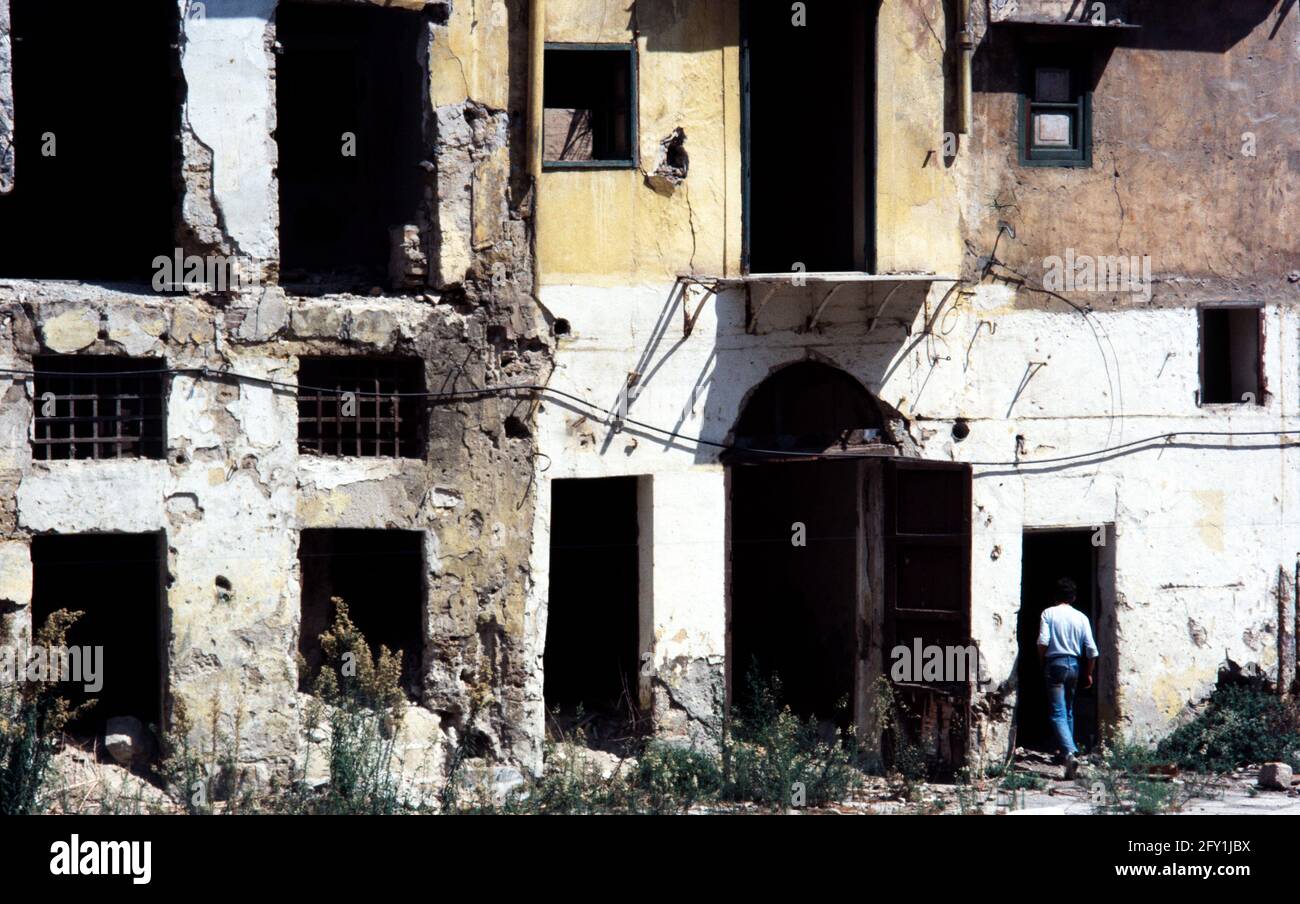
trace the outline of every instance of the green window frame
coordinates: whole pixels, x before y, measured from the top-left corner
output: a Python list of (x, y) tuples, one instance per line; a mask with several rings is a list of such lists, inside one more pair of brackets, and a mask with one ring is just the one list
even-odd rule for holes
[[(592, 124), (595, 155), (594, 159), (564, 160), (546, 158), (545, 115), (542, 135), (543, 171), (639, 168), (638, 134), (638, 46), (635, 41), (626, 44), (546, 42), (544, 46), (543, 79), (543, 109), (567, 107), (577, 95), (609, 89), (608, 97), (601, 99), (598, 93), (591, 95)], [(592, 80), (586, 84), (575, 84), (574, 73), (584, 62), (590, 70)], [(565, 70), (565, 76), (553, 78), (551, 72), (562, 61), (575, 67)], [(602, 85), (600, 79), (613, 76), (623, 80), (623, 85)], [(625, 69), (619, 63), (626, 61)]]
[(1039, 49), (1026, 60), (1019, 97), (1019, 164), (1031, 167), (1070, 167), (1089, 168), (1092, 164), (1092, 92), (1089, 86), (1089, 71), (1087, 55), (1070, 48)]

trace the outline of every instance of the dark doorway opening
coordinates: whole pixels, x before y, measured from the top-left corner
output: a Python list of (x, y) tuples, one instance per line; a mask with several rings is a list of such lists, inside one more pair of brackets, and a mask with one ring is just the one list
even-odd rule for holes
[[(1019, 658), (1018, 667), (1017, 745), (1030, 749), (1055, 753), (1055, 736), (1049, 717), (1045, 683), (1037, 651), (1039, 622), (1043, 610), (1052, 603), (1055, 582), (1064, 576), (1073, 579), (1078, 585), (1078, 609), (1089, 617), (1099, 649), (1104, 645), (1099, 623), (1099, 548), (1093, 545), (1094, 529), (1028, 531), (1023, 535), (1022, 594), (1018, 623)], [(1080, 683), (1075, 705), (1075, 737), (1081, 749), (1094, 749), (1099, 740), (1098, 689), (1105, 678), (1100, 667), (1093, 688), (1085, 690)]]
[(336, 612), (331, 598), (338, 597), (346, 603), (351, 621), (364, 636), (373, 655), (378, 655), (381, 646), (402, 654), (401, 684), (410, 701), (420, 701), (425, 599), (423, 532), (411, 531), (350, 529), (310, 529), (301, 531), (299, 550), (302, 584), (299, 650), (307, 666), (299, 678), (300, 691), (309, 692), (324, 660), (319, 637), (332, 626)]
[(80, 611), (84, 613), (67, 632), (67, 647), (98, 647), (102, 687), (96, 692), (88, 691), (84, 680), (60, 684), (60, 691), (74, 708), (92, 699), (95, 704), (66, 727), (71, 737), (101, 737), (109, 718), (130, 716), (155, 729), (162, 724), (166, 657), (162, 645), (163, 594), (162, 569), (164, 539), (161, 534), (38, 535), (32, 539), (33, 585), (32, 618), (34, 637), (52, 613), (59, 610)]
[(549, 727), (560, 732), (581, 727), (594, 747), (615, 747), (632, 739), (637, 729), (640, 608), (638, 477), (557, 480), (552, 483), (550, 579), (544, 659), (544, 695)]
[(386, 282), (391, 246), (390, 227), (416, 223), (423, 194), (421, 183), (422, 133), (428, 84), (417, 52), (425, 35), (426, 19), (423, 14), (390, 9), (288, 2), (278, 5), (275, 36), (282, 47), (276, 69), (279, 162), (281, 282), (302, 285), (312, 276), (359, 282), (367, 287)]
[[(857, 647), (856, 621), (861, 584), (863, 542), (859, 502), (863, 494), (862, 462), (811, 461), (792, 463), (738, 465), (731, 470), (732, 538), (731, 676), (733, 699), (742, 709), (752, 700), (752, 677), (766, 683), (779, 678), (782, 699), (797, 715), (847, 726), (851, 720)], [(798, 524), (804, 527), (802, 539), (797, 532)]]
[(745, 156), (745, 267), (752, 273), (789, 272), (801, 263), (810, 272), (866, 271), (871, 267), (872, 197), (874, 90), (874, 14), (863, 4), (829, 0), (808, 0), (802, 25), (790, 5), (749, 0), (743, 6), (742, 71)]
[(815, 361), (800, 361), (776, 371), (752, 392), (735, 426), (732, 451), (728, 453), (730, 497), (730, 578), (728, 680), (731, 701), (742, 709), (752, 700), (752, 677), (764, 687), (779, 678), (783, 701), (801, 716), (846, 726), (853, 719), (859, 646), (856, 626), (866, 591), (866, 476), (872, 463), (850, 455), (880, 441), (881, 413), (876, 401), (856, 379), (837, 368)]
[(11, 277), (149, 283), (155, 257), (173, 255), (177, 209), (179, 106), (177, 70), (179, 15), (176, 0), (135, 0), (129, 3), (77, 2), (53, 3), (48, 0), (11, 0), (12, 71), (14, 99), (15, 175), (13, 192), (0, 198), (0, 275)]

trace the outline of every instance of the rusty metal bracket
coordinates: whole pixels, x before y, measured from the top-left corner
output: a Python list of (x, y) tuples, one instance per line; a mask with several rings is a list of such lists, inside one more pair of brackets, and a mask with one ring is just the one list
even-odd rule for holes
[(756, 334), (757, 324), (763, 310), (777, 292), (778, 284), (774, 284), (769, 285), (756, 310), (753, 311), (746, 327), (746, 332), (752, 334)]
[[(718, 283), (706, 284), (680, 278), (678, 282), (681, 287), (683, 315), (683, 326), (684, 336), (689, 337), (692, 333), (695, 325), (705, 305), (709, 299), (717, 295), (719, 290)], [(688, 291), (691, 284), (699, 285), (704, 288), (705, 292), (692, 314), (688, 310)]]
[(899, 282), (894, 285), (886, 295), (880, 306), (876, 311), (876, 315), (871, 318), (868, 324), (867, 333), (873, 332), (886, 307), (896, 292), (902, 287), (903, 283)]
[(836, 294), (848, 284), (846, 283), (837, 283), (830, 290), (817, 308), (815, 313), (809, 320), (806, 329), (807, 333), (815, 330), (822, 314), (829, 303)]

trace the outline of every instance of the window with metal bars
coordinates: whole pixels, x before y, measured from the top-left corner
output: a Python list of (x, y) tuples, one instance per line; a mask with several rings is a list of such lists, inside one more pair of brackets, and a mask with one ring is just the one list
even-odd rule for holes
[(33, 458), (38, 461), (80, 459), (163, 458), (165, 454), (165, 362), (158, 359), (135, 359), (122, 357), (45, 355), (34, 358), (35, 419), (32, 437)]
[(424, 392), (423, 363), (420, 359), (329, 358), (301, 358), (299, 362), (299, 453), (332, 456), (420, 458), (424, 453), (428, 402), (419, 394)]

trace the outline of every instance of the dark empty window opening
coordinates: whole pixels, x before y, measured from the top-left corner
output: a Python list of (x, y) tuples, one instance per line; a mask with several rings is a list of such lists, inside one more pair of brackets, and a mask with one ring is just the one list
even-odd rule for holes
[(562, 732), (581, 726), (594, 746), (608, 749), (629, 741), (635, 733), (638, 707), (639, 582), (638, 479), (634, 477), (557, 480), (552, 483), (550, 578), (544, 658), (544, 696), (550, 730)]
[(299, 452), (308, 455), (419, 458), (424, 454), (428, 405), (422, 394), (425, 388), (423, 362), (419, 359), (333, 358), (301, 358), (299, 364)]
[(373, 655), (378, 656), (381, 646), (402, 655), (401, 684), (409, 699), (419, 702), (423, 653), (425, 597), (423, 533), (414, 531), (333, 529), (311, 529), (300, 532), (299, 557), (302, 579), (299, 651), (307, 667), (299, 676), (300, 691), (310, 692), (324, 660), (319, 637), (333, 625), (336, 611), (332, 598), (343, 599), (351, 620), (365, 638)]
[(1092, 122), (1092, 94), (1089, 81), (1089, 68), (1086, 55), (1070, 48), (1055, 48), (1050, 50), (1037, 49), (1028, 56), (1023, 75), (1023, 85), (1020, 97), (1020, 128), (1019, 139), (1020, 163), (1025, 166), (1091, 167)]
[(867, 4), (844, 3), (839, 0), (808, 0), (803, 25), (792, 22), (791, 5), (750, 0), (742, 8), (742, 89), (744, 144), (745, 268), (750, 273), (827, 272), (866, 271), (871, 267), (873, 217), (874, 15)]
[(1257, 307), (1218, 307), (1202, 309), (1200, 326), (1201, 380), (1200, 403), (1205, 404), (1265, 404), (1262, 371), (1262, 310)]
[(637, 63), (635, 45), (546, 44), (544, 61), (543, 161), (546, 168), (636, 167), (636, 93)]
[(418, 223), (422, 191), (422, 133), (427, 93), (426, 67), (419, 63), (419, 49), (427, 38), (424, 14), (390, 9), (284, 2), (276, 10), (276, 35), (282, 50), (277, 59), (277, 138), (279, 154), (281, 281), (290, 285), (307, 283), (310, 279), (348, 280), (368, 287), (383, 283), (387, 277), (391, 245), (390, 228)]
[(69, 356), (45, 355), (34, 358), (35, 415), (32, 442), (34, 461), (75, 459), (162, 458), (165, 454), (165, 363), (158, 359), (139, 359), (105, 356)]
[(99, 658), (102, 687), (94, 688), (95, 682), (71, 682), (60, 685), (60, 691), (73, 707), (93, 699), (95, 704), (68, 726), (71, 736), (88, 738), (102, 735), (109, 718), (134, 717), (147, 727), (162, 725), (166, 656), (163, 649), (162, 534), (81, 534), (35, 536), (32, 541), (33, 583), (32, 615), (33, 631), (37, 631), (56, 610), (84, 612), (67, 633), (67, 647), (102, 648)]
[[(11, 0), (15, 155), (14, 191), (0, 198), (0, 275), (9, 277), (143, 283), (151, 281), (155, 257), (173, 255), (177, 209), (179, 103), (176, 73), (179, 15), (176, 0), (134, 0), (130, 3), (75, 2), (67, 4), (39, 0)], [(88, 227), (103, 234), (80, 237)]]

